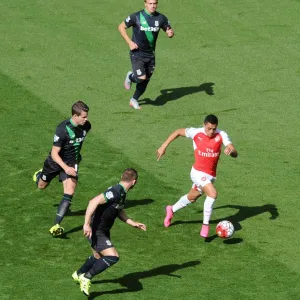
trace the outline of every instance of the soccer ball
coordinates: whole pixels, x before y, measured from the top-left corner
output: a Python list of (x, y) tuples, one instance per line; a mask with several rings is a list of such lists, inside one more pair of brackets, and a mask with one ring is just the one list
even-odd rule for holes
[(216, 232), (219, 237), (223, 238), (227, 238), (231, 237), (234, 232), (234, 228), (233, 224), (230, 221), (226, 220), (222, 220), (224, 221), (219, 222), (216, 227)]

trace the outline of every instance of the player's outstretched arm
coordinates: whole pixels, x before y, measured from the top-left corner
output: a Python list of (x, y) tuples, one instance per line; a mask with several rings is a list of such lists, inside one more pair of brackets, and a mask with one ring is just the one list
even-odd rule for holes
[(94, 213), (98, 205), (100, 205), (106, 203), (105, 199), (103, 195), (104, 194), (101, 194), (95, 197), (91, 200), (89, 202), (87, 209), (86, 208), (84, 227), (83, 225), (84, 236), (91, 238), (92, 234), (92, 230), (90, 224), (92, 216)]
[(226, 146), (224, 150), (225, 155), (230, 155), (231, 157), (236, 158), (238, 155), (237, 151), (233, 145), (234, 144), (230, 144)]
[(142, 223), (136, 222), (132, 220), (129, 218), (124, 210), (122, 210), (120, 211), (118, 216), (120, 220), (121, 220), (129, 225), (130, 225), (136, 228), (140, 229), (144, 231), (146, 231), (146, 225)]
[(179, 136), (186, 136), (185, 133), (185, 128), (181, 128), (176, 130), (172, 133), (170, 135), (156, 152), (157, 156), (157, 162), (161, 157), (161, 156), (165, 154), (166, 149), (170, 143), (174, 140)]

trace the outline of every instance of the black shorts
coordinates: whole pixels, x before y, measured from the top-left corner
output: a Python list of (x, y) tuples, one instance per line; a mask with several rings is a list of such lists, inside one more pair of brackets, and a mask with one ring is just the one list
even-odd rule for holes
[(135, 55), (131, 53), (130, 55), (132, 67), (132, 70), (134, 74), (136, 77), (140, 77), (144, 75), (146, 75), (147, 79), (150, 79), (154, 71), (155, 67), (155, 57), (147, 57), (135, 56)]
[(77, 175), (76, 177), (72, 176), (66, 174), (64, 170), (55, 162), (53, 160), (50, 156), (48, 156), (44, 163), (44, 164), (41, 176), (40, 178), (44, 181), (47, 182), (52, 182), (50, 181), (58, 175), (59, 175), (59, 180), (60, 182), (65, 180), (68, 178), (75, 178), (77, 181), (78, 179), (78, 164), (67, 164), (67, 165), (76, 169), (77, 171)]
[(92, 237), (90, 241), (91, 245), (92, 248), (99, 253), (100, 252), (106, 249), (114, 247), (110, 239), (110, 234), (109, 232), (99, 231), (95, 231), (97, 232), (93, 232)]

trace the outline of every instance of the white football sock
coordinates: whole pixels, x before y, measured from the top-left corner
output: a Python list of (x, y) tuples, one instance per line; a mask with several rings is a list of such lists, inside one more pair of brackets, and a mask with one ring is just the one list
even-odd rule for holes
[(203, 224), (207, 224), (208, 225), (209, 223), (213, 208), (213, 206), (215, 199), (207, 196), (204, 202), (203, 217)]
[(190, 204), (192, 203), (188, 200), (187, 195), (182, 196), (172, 207), (172, 209), (174, 213), (179, 210), (185, 207)]

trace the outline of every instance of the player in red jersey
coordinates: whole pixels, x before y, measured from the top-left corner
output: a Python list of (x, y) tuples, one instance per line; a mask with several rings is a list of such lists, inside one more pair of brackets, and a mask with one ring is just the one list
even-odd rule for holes
[(165, 151), (169, 144), (179, 136), (183, 136), (193, 139), (195, 163), (192, 167), (190, 175), (193, 183), (192, 187), (188, 194), (183, 196), (172, 206), (170, 205), (166, 207), (166, 216), (164, 222), (165, 227), (169, 227), (174, 213), (179, 210), (194, 202), (204, 193), (206, 194), (206, 198), (204, 202), (203, 217), (203, 223), (200, 234), (204, 238), (208, 237), (209, 231), (209, 221), (211, 216), (213, 205), (217, 197), (217, 192), (213, 183), (216, 179), (216, 171), (219, 158), (221, 153), (222, 145), (225, 145), (224, 154), (236, 158), (238, 154), (226, 132), (218, 129), (218, 118), (214, 115), (209, 115), (205, 117), (203, 127), (199, 128), (182, 128), (175, 131), (170, 135), (157, 151), (157, 161), (165, 154)]

